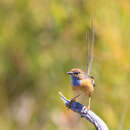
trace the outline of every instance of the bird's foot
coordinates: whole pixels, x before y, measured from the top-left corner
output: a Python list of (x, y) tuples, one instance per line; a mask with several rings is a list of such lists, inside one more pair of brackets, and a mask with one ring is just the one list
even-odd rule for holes
[(80, 94), (76, 96), (71, 99), (69, 104), (68, 108), (71, 108), (72, 104), (72, 103), (76, 101), (76, 98), (80, 96)]
[(69, 104), (68, 108), (71, 108), (72, 104), (75, 100), (71, 99)]

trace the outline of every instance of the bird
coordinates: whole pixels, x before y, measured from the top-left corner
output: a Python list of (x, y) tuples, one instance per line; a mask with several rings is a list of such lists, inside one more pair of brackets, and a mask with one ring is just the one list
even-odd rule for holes
[[(78, 93), (78, 95), (77, 95), (71, 99), (71, 101), (70, 105), (71, 107), (71, 103), (76, 100), (76, 98), (80, 96), (82, 93), (88, 96), (89, 98), (87, 109), (89, 110), (91, 105), (91, 97), (93, 90), (94, 92), (95, 82), (95, 78), (91, 75), (90, 74), (91, 69), (93, 61), (93, 57), (94, 41), (94, 31), (93, 22), (91, 22), (91, 33), (90, 31), (86, 33), (87, 47), (87, 70), (86, 72), (79, 68), (73, 68), (68, 72), (66, 72), (70, 75), (71, 79), (71, 83), (72, 89), (73, 91), (77, 91)], [(90, 42), (91, 41), (91, 56), (89, 55), (90, 45), (89, 47)], [(91, 37), (91, 40), (90, 39)]]

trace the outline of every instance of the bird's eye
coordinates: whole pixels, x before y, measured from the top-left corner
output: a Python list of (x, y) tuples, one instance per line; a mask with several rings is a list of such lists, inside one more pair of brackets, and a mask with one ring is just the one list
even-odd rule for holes
[(79, 74), (79, 72), (74, 72), (74, 74)]

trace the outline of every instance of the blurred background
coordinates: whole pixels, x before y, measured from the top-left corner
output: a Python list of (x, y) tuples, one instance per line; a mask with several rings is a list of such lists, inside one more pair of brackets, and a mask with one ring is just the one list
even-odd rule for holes
[[(130, 100), (130, 82), (129, 78), (130, 74), (130, 70), (129, 66), (130, 62), (130, 46), (129, 42), (130, 26), (130, 4), (129, 0), (51, 0), (1, 0), (0, 3), (0, 130), (73, 130), (92, 130), (96, 129), (85, 119), (81, 119), (79, 115), (67, 109), (59, 98), (58, 91), (60, 91), (68, 98), (72, 98), (73, 94), (70, 85), (70, 77), (65, 73), (74, 67), (78, 67), (84, 70), (86, 69), (86, 40), (85, 35), (87, 30), (90, 30), (90, 22), (91, 16), (94, 16), (95, 34), (94, 60), (92, 70), (92, 74), (95, 78), (96, 86), (92, 99), (91, 109), (101, 117), (108, 125), (111, 130), (130, 130)], [(88, 99), (86, 96), (86, 102)]]

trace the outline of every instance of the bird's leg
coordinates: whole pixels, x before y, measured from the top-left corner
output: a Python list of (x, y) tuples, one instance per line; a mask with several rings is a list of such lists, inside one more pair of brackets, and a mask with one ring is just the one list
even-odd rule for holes
[(78, 95), (72, 98), (71, 101), (75, 101), (77, 97), (78, 97), (82, 94), (78, 94)]
[(72, 103), (76, 100), (76, 98), (80, 96), (82, 94), (80, 94), (76, 96), (71, 99), (69, 104), (69, 108), (71, 108)]
[(89, 94), (89, 100), (87, 109), (90, 110), (91, 102), (91, 94)]
[[(89, 94), (89, 100), (87, 108), (86, 106), (87, 112), (90, 110), (91, 100), (91, 94)], [(81, 115), (81, 119), (83, 117), (85, 117)]]

